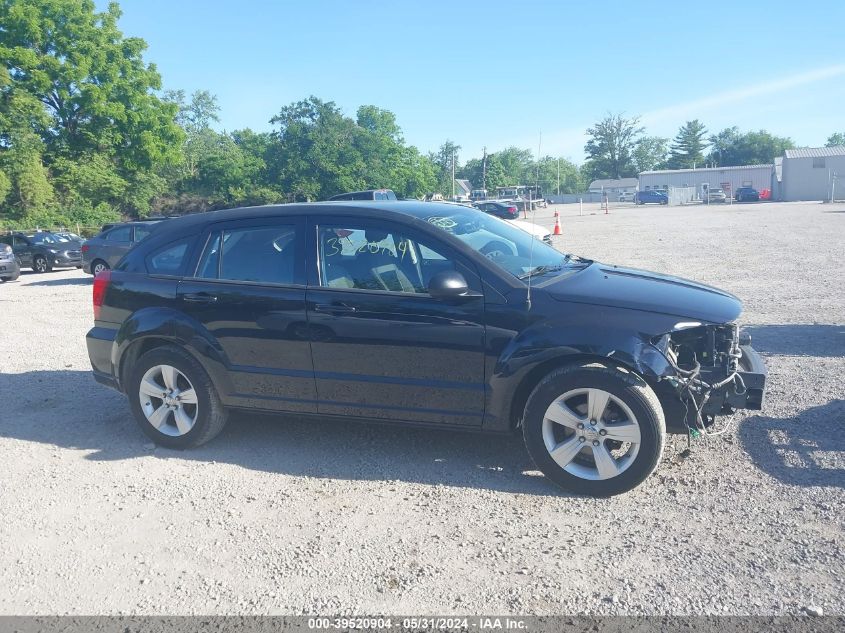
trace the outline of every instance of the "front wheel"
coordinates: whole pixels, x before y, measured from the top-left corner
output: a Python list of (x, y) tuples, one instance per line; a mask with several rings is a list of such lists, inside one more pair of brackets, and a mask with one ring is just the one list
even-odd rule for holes
[(45, 273), (51, 270), (51, 266), (49, 264), (47, 260), (44, 256), (39, 255), (34, 257), (32, 269), (37, 273)]
[(227, 419), (227, 412), (221, 403), (209, 376), (198, 362), (184, 350), (174, 346), (154, 348), (142, 356), (135, 365), (126, 389), (134, 415), (143, 432), (156, 443), (171, 448), (182, 449), (200, 445), (213, 439), (223, 428)]
[(665, 423), (662, 409), (655, 393), (639, 376), (618, 368), (598, 365), (565, 367), (552, 372), (537, 385), (528, 401), (523, 422), (523, 436), (528, 451), (537, 467), (558, 486), (577, 494), (605, 497), (631, 490), (647, 478), (656, 468), (661, 457), (665, 438)]

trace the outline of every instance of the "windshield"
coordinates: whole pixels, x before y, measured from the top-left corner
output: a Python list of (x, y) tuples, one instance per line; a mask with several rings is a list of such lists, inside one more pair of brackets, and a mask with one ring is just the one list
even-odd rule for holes
[(51, 233), (41, 232), (28, 236), (31, 241), (37, 244), (55, 244), (60, 243), (67, 240), (64, 240), (58, 236)]
[(453, 235), (475, 250), (486, 256), (489, 260), (511, 275), (524, 280), (528, 275), (538, 275), (559, 271), (562, 267), (573, 266), (572, 257), (560, 252), (523, 230), (505, 221), (489, 215), (478, 212), (457, 210), (451, 213), (440, 213), (424, 218), (427, 222)]

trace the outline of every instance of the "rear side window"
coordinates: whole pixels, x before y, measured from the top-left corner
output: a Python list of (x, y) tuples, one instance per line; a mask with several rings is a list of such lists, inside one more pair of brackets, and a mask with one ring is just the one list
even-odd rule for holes
[(186, 257), (188, 251), (189, 241), (185, 239), (164, 246), (152, 252), (147, 258), (147, 269), (150, 274), (179, 276), (183, 273)]
[(134, 231), (134, 242), (140, 242), (150, 234), (154, 226), (148, 225), (136, 225)]
[(296, 227), (292, 225), (275, 225), (271, 226), (231, 229), (214, 233), (209, 239), (205, 250), (198, 264), (196, 276), (200, 278), (289, 285), (296, 284), (295, 266), (296, 260)]
[(121, 227), (110, 230), (105, 236), (106, 241), (123, 241), (127, 242), (131, 240), (131, 227), (127, 226), (125, 227)]

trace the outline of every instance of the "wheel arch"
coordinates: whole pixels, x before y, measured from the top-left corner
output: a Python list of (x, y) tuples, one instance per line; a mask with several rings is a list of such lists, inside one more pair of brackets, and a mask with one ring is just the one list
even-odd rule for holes
[(129, 369), (144, 353), (162, 346), (175, 345), (193, 357), (208, 374), (221, 399), (225, 401), (234, 390), (228, 369), (229, 363), (222, 349), (207, 329), (198, 322), (176, 311), (153, 308), (138, 311), (123, 322), (115, 340), (112, 363), (115, 369), (121, 389), (125, 390)]
[(587, 353), (556, 356), (541, 362), (528, 371), (518, 384), (511, 399), (509, 415), (510, 429), (515, 430), (520, 427), (527, 402), (531, 394), (539, 383), (552, 372), (563, 367), (574, 366), (584, 366), (592, 364), (597, 364), (607, 367), (614, 367), (622, 369), (642, 380), (644, 384), (648, 384), (647, 380), (633, 367), (616, 359)]

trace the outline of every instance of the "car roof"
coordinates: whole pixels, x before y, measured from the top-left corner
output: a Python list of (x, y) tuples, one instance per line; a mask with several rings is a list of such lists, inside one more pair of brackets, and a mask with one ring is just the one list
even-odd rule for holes
[(379, 200), (358, 200), (354, 201), (334, 201), (307, 203), (298, 203), (234, 208), (193, 214), (171, 219), (165, 222), (168, 232), (220, 222), (251, 218), (257, 219), (283, 216), (324, 215), (340, 214), (357, 216), (361, 218), (387, 218), (397, 213), (419, 219), (423, 219), (437, 214), (438, 210), (442, 213), (454, 213), (456, 209), (473, 210), (470, 206), (445, 202), (435, 202)]

